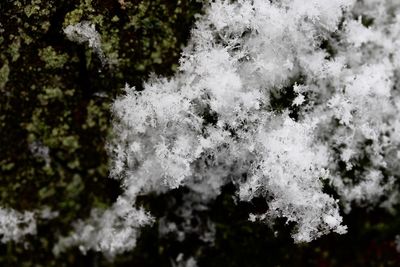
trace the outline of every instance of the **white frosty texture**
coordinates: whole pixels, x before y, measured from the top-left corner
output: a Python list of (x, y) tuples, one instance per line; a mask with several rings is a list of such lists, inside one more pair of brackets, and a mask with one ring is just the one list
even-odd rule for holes
[(270, 210), (265, 214), (259, 215), (250, 215), (252, 220), (259, 219), (263, 220), (282, 216), (286, 218), (288, 222), (292, 221), (297, 223), (297, 228), (292, 237), (297, 241), (310, 241), (323, 234), (328, 233), (332, 230), (341, 234), (346, 232), (346, 227), (340, 225), (342, 220), (338, 212), (336, 201), (322, 191), (322, 183), (319, 177), (324, 178), (329, 174), (323, 167), (328, 161), (328, 156), (325, 146), (313, 146), (312, 131), (314, 127), (312, 122), (307, 122), (303, 124), (296, 123), (288, 118), (279, 129), (267, 133), (261, 132), (256, 141), (260, 155), (260, 162), (250, 169), (251, 175), (248, 180), (240, 186), (240, 199), (250, 200), (254, 197), (268, 195), (273, 198), (269, 203)]
[(50, 148), (44, 145), (40, 142), (31, 142), (33, 143), (29, 144), (29, 149), (34, 156), (41, 159), (45, 161), (47, 167), (48, 166), (49, 166), (51, 161), (50, 154)]
[(17, 242), (22, 240), (24, 236), (36, 234), (36, 221), (34, 217), (34, 213), (26, 211), (22, 213), (12, 209), (8, 209), (0, 208), (0, 232), (1, 242), (5, 243), (9, 241), (15, 241)]
[(103, 251), (105, 255), (111, 257), (118, 253), (122, 253), (135, 247), (138, 233), (138, 228), (152, 222), (152, 218), (142, 209), (136, 209), (132, 207), (127, 199), (119, 197), (112, 207), (105, 211), (93, 209), (91, 217), (88, 221), (78, 221), (75, 225), (75, 232), (70, 236), (60, 239), (52, 251), (57, 255), (66, 248), (73, 246), (78, 246), (83, 253), (91, 249), (97, 251)]
[(37, 224), (39, 220), (51, 220), (55, 218), (59, 215), (57, 211), (52, 211), (49, 207), (45, 206), (40, 209), (32, 211), (26, 211), (22, 212), (9, 208), (4, 208), (0, 207), (0, 237), (2, 243), (6, 243), (10, 241), (19, 242), (23, 241), (26, 235), (35, 235), (37, 231)]
[(172, 267), (197, 267), (197, 263), (195, 259), (192, 257), (189, 258), (185, 260), (184, 257), (184, 256), (181, 252), (177, 257), (175, 261), (171, 262), (172, 263)]
[(88, 21), (83, 21), (73, 25), (69, 25), (64, 29), (64, 33), (69, 40), (79, 43), (88, 43), (88, 46), (93, 49), (101, 61), (104, 66), (107, 60), (103, 51), (101, 47), (101, 38), (100, 34), (96, 31), (95, 26)]
[[(144, 84), (144, 90), (139, 92), (127, 85), (124, 94), (113, 104), (114, 122), (114, 136), (109, 145), (112, 162), (111, 176), (120, 180), (123, 186), (126, 211), (125, 216), (120, 216), (118, 203), (102, 214), (95, 213), (88, 221), (79, 223), (76, 228), (77, 233), (65, 243), (81, 244), (82, 250), (94, 249), (113, 254), (133, 247), (139, 226), (152, 222), (151, 216), (134, 208), (137, 196), (151, 192), (160, 193), (182, 186), (186, 187), (205, 205), (219, 195), (222, 186), (231, 183), (236, 186), (238, 200), (250, 201), (255, 197), (265, 197), (268, 201), (268, 210), (261, 214), (250, 214), (250, 219), (271, 222), (279, 216), (296, 225), (292, 235), (296, 242), (307, 242), (329, 232), (346, 233), (346, 227), (342, 225), (338, 202), (342, 203), (347, 213), (353, 205), (380, 205), (390, 210), (399, 200), (394, 181), (399, 177), (400, 117), (399, 75), (400, 61), (400, 2), (396, 1), (305, 0), (280, 0), (229, 1), (217, 0), (207, 4), (206, 12), (195, 25), (190, 42), (182, 54), (179, 71), (173, 78), (152, 78)], [(324, 192), (324, 184), (335, 188), (340, 198), (337, 200)], [(283, 101), (290, 91), (294, 96), (292, 102), (281, 108), (275, 104)], [(363, 26), (361, 14), (373, 18), (373, 24), (369, 27)], [(162, 232), (182, 228), (163, 221)], [(183, 216), (190, 217), (192, 212), (185, 212)], [(297, 109), (296, 117), (289, 112)]]

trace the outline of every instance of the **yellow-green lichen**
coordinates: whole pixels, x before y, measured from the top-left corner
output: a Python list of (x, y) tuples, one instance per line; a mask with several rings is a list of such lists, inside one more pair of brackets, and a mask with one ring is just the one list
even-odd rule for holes
[(113, 65), (117, 64), (119, 59), (119, 53), (118, 49), (120, 40), (119, 35), (119, 30), (117, 29), (110, 29), (112, 30), (106, 32), (102, 34), (102, 48), (106, 56), (108, 61)]
[(68, 60), (68, 55), (64, 53), (57, 53), (53, 47), (49, 46), (39, 50), (39, 56), (44, 63), (45, 61), (45, 67), (48, 68), (59, 68), (63, 67)]
[(5, 86), (8, 81), (10, 72), (10, 67), (9, 69), (8, 61), (5, 61), (3, 65), (0, 69), (0, 90), (4, 89)]
[(108, 120), (105, 111), (107, 111), (109, 107), (109, 103), (102, 102), (104, 103), (100, 104), (97, 104), (92, 100), (88, 103), (87, 110), (87, 114), (86, 123), (82, 126), (84, 130), (85, 129), (96, 127), (96, 126), (100, 128), (101, 131), (106, 131), (108, 127)]
[(61, 100), (63, 96), (63, 93), (61, 89), (56, 87), (57, 88), (48, 87), (44, 87), (46, 88), (43, 88), (44, 93), (39, 94), (37, 97), (40, 102), (41, 105), (44, 106), (48, 104), (50, 100), (51, 101), (56, 100)]
[[(10, 46), (9, 45), (8, 51), (11, 57), (12, 62), (15, 62), (20, 56), (19, 50), (21, 46), (21, 41), (19, 37), (15, 37), (13, 41)], [(11, 38), (13, 37), (12, 35)]]

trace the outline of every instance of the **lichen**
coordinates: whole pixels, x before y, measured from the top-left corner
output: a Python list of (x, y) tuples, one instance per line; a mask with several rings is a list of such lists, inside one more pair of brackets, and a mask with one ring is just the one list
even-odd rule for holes
[(0, 90), (4, 89), (5, 86), (8, 81), (9, 76), (10, 72), (10, 67), (9, 69), (8, 61), (5, 61), (3, 65), (0, 69)]
[(39, 50), (39, 56), (44, 63), (45, 61), (45, 67), (47, 68), (54, 69), (63, 67), (67, 62), (69, 58), (67, 54), (65, 53), (57, 53), (57, 51), (51, 46), (49, 46)]

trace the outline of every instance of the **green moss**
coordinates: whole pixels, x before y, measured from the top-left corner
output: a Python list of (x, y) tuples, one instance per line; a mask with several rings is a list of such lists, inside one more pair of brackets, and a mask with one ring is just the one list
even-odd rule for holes
[(9, 45), (8, 51), (11, 57), (12, 62), (15, 62), (20, 56), (19, 50), (21, 46), (21, 39), (17, 37), (15, 37), (13, 41), (10, 46)]
[(108, 123), (107, 116), (106, 112), (110, 105), (106, 102), (101, 104), (101, 105), (97, 104), (94, 100), (91, 100), (88, 105), (87, 108), (87, 114), (86, 123), (82, 126), (84, 130), (85, 129), (96, 127), (98, 127), (103, 131), (107, 131), (108, 129)]
[(33, 4), (25, 6), (24, 11), (26, 15), (28, 18), (36, 13), (38, 13), (40, 10), (40, 6), (35, 4), (36, 3), (40, 3), (40, 1), (33, 1), (32, 0)]
[(13, 169), (15, 165), (14, 163), (10, 162), (2, 162), (1, 167), (2, 171), (9, 171)]
[(73, 25), (87, 19), (85, 17), (91, 14), (95, 14), (95, 10), (92, 6), (91, 1), (80, 1), (80, 4), (75, 9), (71, 11), (66, 14), (63, 22), (63, 26), (64, 28), (68, 26), (69, 25)]
[(119, 58), (119, 49), (118, 49), (120, 41), (119, 35), (119, 29), (111, 29), (108, 33), (108, 31), (103, 33), (102, 36), (102, 48), (106, 56), (108, 61), (112, 64), (118, 64)]
[(38, 193), (39, 197), (44, 200), (45, 199), (47, 199), (53, 197), (56, 193), (56, 191), (54, 187), (45, 187), (41, 189), (40, 189)]
[(79, 195), (84, 189), (84, 184), (82, 179), (78, 174), (74, 175), (72, 180), (68, 185), (66, 188), (67, 191), (69, 196), (72, 198), (79, 196)]
[(55, 88), (51, 88), (45, 87), (44, 89), (44, 93), (38, 95), (38, 97), (37, 97), (40, 102), (40, 104), (44, 106), (48, 104), (50, 102), (48, 101), (58, 100), (62, 100), (63, 96), (63, 93), (61, 89), (57, 87)]
[(8, 81), (9, 76), (10, 72), (10, 67), (9, 69), (8, 61), (5, 61), (3, 65), (0, 69), (0, 90), (4, 89), (5, 86)]
[(67, 54), (65, 53), (57, 53), (53, 47), (49, 46), (47, 47), (39, 50), (39, 56), (44, 63), (45, 61), (45, 67), (48, 68), (60, 68), (64, 66), (68, 60), (69, 58)]
[[(68, 149), (69, 151), (73, 153), (74, 152), (79, 148), (79, 137), (77, 136), (63, 136), (62, 140), (62, 144), (64, 148)], [(76, 161), (75, 162), (74, 160), (73, 165), (76, 166)]]

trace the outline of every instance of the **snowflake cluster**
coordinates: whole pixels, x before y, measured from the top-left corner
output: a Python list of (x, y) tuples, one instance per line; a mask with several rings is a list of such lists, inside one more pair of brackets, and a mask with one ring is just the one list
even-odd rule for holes
[[(207, 4), (206, 13), (196, 22), (190, 42), (182, 54), (179, 71), (173, 78), (153, 78), (146, 82), (142, 92), (126, 85), (125, 94), (116, 100), (113, 106), (114, 121), (114, 135), (108, 146), (112, 161), (111, 176), (121, 181), (124, 192), (115, 205), (102, 213), (96, 211), (90, 219), (77, 223), (75, 234), (60, 243), (60, 248), (79, 244), (82, 250), (95, 249), (112, 255), (133, 248), (140, 227), (153, 221), (151, 215), (135, 207), (136, 197), (150, 193), (161, 193), (183, 186), (189, 189), (199, 206), (205, 206), (220, 194), (222, 186), (232, 183), (236, 188), (236, 197), (241, 201), (249, 201), (258, 196), (268, 200), (268, 211), (260, 214), (249, 214), (249, 219), (270, 222), (279, 216), (296, 225), (292, 235), (295, 242), (308, 242), (332, 231), (341, 234), (347, 231), (343, 224), (339, 206), (344, 206), (343, 212), (350, 212), (352, 205), (381, 206), (391, 211), (399, 199), (395, 180), (400, 176), (400, 119), (397, 115), (400, 110), (399, 80), (400, 62), (400, 1), (367, 0), (363, 1), (337, 0), (306, 1), (302, 0), (245, 0), (231, 1), (217, 0)], [(326, 186), (336, 190), (339, 200), (326, 193)], [(166, 222), (167, 231), (180, 228)]]
[(64, 34), (66, 35), (69, 40), (79, 43), (88, 43), (88, 46), (93, 49), (101, 61), (104, 66), (107, 60), (101, 46), (101, 39), (100, 35), (96, 30), (94, 25), (87, 21), (82, 21), (82, 22), (72, 25), (67, 26), (64, 30)]

